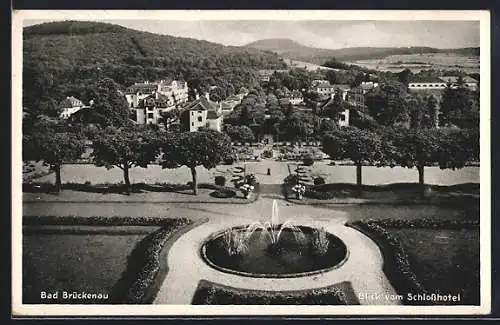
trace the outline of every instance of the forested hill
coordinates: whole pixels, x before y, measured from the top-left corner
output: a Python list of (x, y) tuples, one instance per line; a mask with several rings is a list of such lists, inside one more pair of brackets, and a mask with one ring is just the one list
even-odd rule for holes
[(211, 84), (230, 83), (235, 87), (248, 85), (257, 81), (255, 69), (282, 68), (286, 66), (276, 54), (255, 49), (226, 46), (206, 41), (162, 35), (139, 31), (111, 24), (88, 22), (66, 21), (61, 22), (46, 23), (27, 27), (23, 29), (24, 88), (25, 106), (29, 106), (41, 96), (51, 96), (58, 100), (70, 93), (78, 93), (76, 88), (82, 87), (90, 80), (100, 77), (110, 77), (123, 87), (139, 81), (170, 77), (175, 78), (183, 78), (197, 88)]
[(440, 49), (429, 47), (354, 47), (338, 49), (328, 49), (311, 47), (305, 46), (289, 39), (263, 39), (246, 45), (247, 48), (251, 48), (275, 52), (283, 57), (318, 64), (322, 64), (333, 57), (339, 61), (347, 61), (377, 59), (384, 58), (391, 55), (430, 53), (455, 53), (463, 55), (479, 55), (479, 47), (469, 48), (445, 49)]

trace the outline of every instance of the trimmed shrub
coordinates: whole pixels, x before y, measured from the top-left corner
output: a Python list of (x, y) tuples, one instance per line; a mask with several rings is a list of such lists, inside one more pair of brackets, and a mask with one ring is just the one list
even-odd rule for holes
[(291, 174), (284, 178), (284, 183), (288, 185), (294, 185), (298, 184), (299, 180), (299, 178), (297, 174)]
[(210, 192), (210, 196), (217, 198), (231, 198), (236, 196), (236, 192), (232, 190), (228, 189), (219, 189), (215, 191), (211, 193)]
[(256, 182), (256, 178), (254, 174), (247, 174), (245, 177), (245, 183), (250, 185), (255, 186)]
[(314, 185), (322, 185), (326, 183), (324, 178), (322, 177), (317, 177), (315, 178), (314, 179)]
[(219, 186), (225, 186), (226, 182), (226, 178), (223, 176), (216, 176), (215, 179), (215, 184)]
[(314, 162), (313, 156), (309, 155), (303, 158), (303, 165), (308, 166), (313, 166)]

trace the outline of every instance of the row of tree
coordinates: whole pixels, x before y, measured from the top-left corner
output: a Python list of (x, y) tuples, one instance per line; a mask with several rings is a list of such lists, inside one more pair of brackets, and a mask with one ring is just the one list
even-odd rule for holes
[[(203, 166), (209, 170), (232, 154), (231, 141), (227, 135), (214, 131), (208, 130), (197, 132), (176, 133), (172, 132), (161, 132), (157, 129), (148, 127), (134, 126), (121, 127), (109, 126), (95, 131), (91, 137), (93, 151), (92, 155), (95, 166), (110, 168), (117, 167), (123, 171), (123, 177), (126, 191), (130, 191), (130, 169), (134, 167), (145, 167), (153, 161), (159, 162), (163, 168), (177, 168), (186, 165), (191, 171), (193, 179), (193, 192), (197, 195), (197, 183), (196, 166)], [(90, 139), (81, 132), (75, 132), (64, 125), (43, 122), (43, 125), (39, 124), (34, 132), (23, 137), (23, 159), (28, 160), (42, 161), (54, 171), (56, 176), (56, 191), (62, 190), (61, 169), (65, 162), (79, 159), (86, 150), (86, 142)]]
[(479, 134), (478, 129), (453, 129), (449, 128), (435, 129), (421, 128), (417, 129), (395, 128), (391, 127), (382, 129), (377, 132), (350, 127), (330, 131), (323, 139), (323, 151), (333, 159), (350, 159), (356, 166), (356, 182), (360, 193), (362, 186), (362, 166), (368, 164), (380, 167), (387, 166), (393, 167), (398, 166), (409, 168), (417, 168), (419, 175), (419, 182), (422, 195), (424, 192), (424, 167), (438, 164), (441, 169), (457, 169), (462, 168), (469, 162), (479, 160)]

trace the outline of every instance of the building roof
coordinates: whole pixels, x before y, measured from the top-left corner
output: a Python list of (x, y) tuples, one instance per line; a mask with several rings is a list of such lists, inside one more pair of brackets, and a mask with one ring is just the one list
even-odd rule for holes
[(200, 97), (200, 98), (190, 103), (186, 108), (188, 110), (209, 110), (207, 111), (214, 110), (214, 111), (218, 110), (218, 108), (216, 103), (208, 100), (204, 97)]
[(428, 76), (424, 77), (411, 77), (409, 83), (442, 83), (443, 81), (443, 80), (437, 77)]
[(303, 96), (301, 92), (297, 90), (293, 90), (291, 94), (291, 97), (294, 98), (302, 98)]
[(60, 107), (63, 108), (80, 107), (84, 106), (82, 102), (78, 99), (72, 96), (70, 96), (60, 102)]
[(351, 88), (349, 84), (335, 84), (333, 85), (336, 89), (337, 88), (341, 90), (350, 90)]
[(134, 94), (140, 91), (143, 92), (148, 93), (152, 93), (157, 90), (158, 83), (138, 83), (131, 86), (126, 89), (126, 94)]

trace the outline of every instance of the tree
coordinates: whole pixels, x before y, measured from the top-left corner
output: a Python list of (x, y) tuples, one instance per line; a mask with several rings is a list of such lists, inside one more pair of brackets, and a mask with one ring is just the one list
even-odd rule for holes
[(391, 151), (394, 155), (393, 157), (397, 164), (403, 167), (410, 168), (417, 168), (419, 176), (419, 184), (421, 196), (424, 196), (425, 192), (424, 177), (424, 170), (425, 166), (431, 165), (438, 161), (441, 143), (440, 138), (442, 135), (440, 131), (436, 129), (424, 129), (411, 129), (410, 130), (400, 129), (392, 134), (392, 144), (396, 150)]
[(55, 172), (56, 179), (55, 184), (57, 193), (62, 190), (61, 174), (61, 170), (63, 163), (80, 158), (85, 151), (85, 142), (83, 137), (79, 134), (58, 130), (54, 127), (47, 126), (38, 129), (31, 134), (23, 137), (23, 159), (29, 160), (42, 161), (47, 165)]
[(471, 128), (479, 125), (479, 106), (474, 104), (469, 90), (464, 87), (462, 79), (459, 79), (456, 86), (449, 83), (443, 92), (440, 107), (440, 120), (439, 122), (441, 126), (445, 126), (454, 125), (463, 128)]
[(379, 162), (383, 160), (382, 143), (381, 138), (375, 133), (353, 127), (346, 127), (327, 134), (323, 139), (322, 145), (323, 147), (323, 151), (333, 159), (349, 159), (355, 163), (356, 167), (356, 182), (358, 195), (361, 195), (362, 191), (362, 164)]
[(463, 168), (468, 163), (472, 161), (479, 161), (479, 129), (450, 129), (442, 128), (439, 133), (439, 150), (437, 159), (441, 169), (450, 169), (454, 170)]
[(186, 132), (178, 134), (173, 137), (164, 138), (161, 142), (160, 146), (163, 154), (161, 158), (162, 168), (177, 168), (183, 166), (187, 166), (191, 171), (193, 180), (192, 184), (193, 188), (193, 193), (197, 196), (197, 177), (196, 166), (202, 166), (208, 169), (215, 168), (217, 164), (224, 160), (232, 154), (231, 140), (227, 135), (211, 130), (206, 131), (190, 132)]
[(239, 126), (227, 125), (226, 128), (226, 132), (230, 137), (233, 140), (244, 142), (244, 143), (249, 142), (253, 142), (255, 139), (254, 133), (252, 131), (248, 126)]
[(376, 90), (366, 95), (366, 104), (368, 113), (373, 117), (378, 124), (385, 126), (391, 126), (397, 124), (403, 124), (408, 123), (409, 117), (407, 103), (405, 99), (408, 95), (403, 84), (396, 82), (389, 82), (376, 88)]
[(94, 123), (105, 127), (110, 126), (121, 127), (125, 125), (130, 125), (128, 105), (124, 96), (119, 91), (118, 85), (111, 78), (105, 78), (88, 86), (82, 96), (82, 100), (89, 102), (93, 99), (93, 105), (89, 108), (82, 109), (71, 116), (73, 122), (78, 122)]
[(128, 194), (130, 189), (130, 183), (129, 172), (131, 168), (137, 166), (145, 168), (155, 158), (157, 151), (157, 133), (151, 129), (145, 129), (138, 127), (124, 127), (120, 128), (112, 127), (107, 127), (99, 132), (93, 141), (93, 154), (95, 166), (103, 166), (109, 169), (116, 167), (120, 168), (123, 172), (125, 187)]

